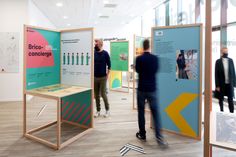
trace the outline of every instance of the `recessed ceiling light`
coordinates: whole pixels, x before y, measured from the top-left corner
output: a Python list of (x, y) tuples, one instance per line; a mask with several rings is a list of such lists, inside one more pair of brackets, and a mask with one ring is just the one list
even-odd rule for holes
[(108, 4), (109, 2), (109, 0), (103, 0), (104, 5), (105, 4)]
[(63, 5), (63, 3), (59, 2), (57, 3), (56, 4), (57, 7), (62, 7)]
[(71, 26), (71, 24), (67, 24), (67, 26)]
[(68, 19), (68, 16), (63, 16), (64, 19)]

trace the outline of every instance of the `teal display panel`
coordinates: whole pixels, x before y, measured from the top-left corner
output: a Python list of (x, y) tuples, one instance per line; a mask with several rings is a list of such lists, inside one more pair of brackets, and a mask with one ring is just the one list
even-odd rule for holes
[(154, 28), (152, 33), (153, 49), (154, 54), (158, 56), (159, 60), (159, 69), (156, 77), (157, 85), (157, 93), (158, 103), (160, 110), (161, 119), (162, 123), (162, 129), (177, 133), (183, 135), (198, 139), (200, 138), (201, 122), (201, 69), (201, 25), (191, 25), (183, 26), (179, 26), (165, 27)]

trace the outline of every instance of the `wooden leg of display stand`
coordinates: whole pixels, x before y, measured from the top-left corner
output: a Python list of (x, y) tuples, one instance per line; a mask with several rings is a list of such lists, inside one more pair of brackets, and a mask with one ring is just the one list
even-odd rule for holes
[(212, 25), (211, 20), (212, 22), (212, 15), (211, 17), (212, 12), (211, 7), (211, 0), (207, 1), (206, 2), (206, 27), (205, 31), (206, 36), (205, 43), (205, 79), (204, 104), (204, 128), (204, 157), (212, 157), (212, 147), (210, 144), (210, 110), (212, 103), (212, 89), (211, 84), (212, 78), (211, 74), (212, 66), (211, 68), (212, 62), (212, 37)]
[(135, 71), (133, 69), (133, 111), (135, 108)]
[(23, 135), (27, 134), (26, 133), (26, 94), (24, 94), (23, 99)]
[(59, 98), (57, 102), (57, 149), (60, 149), (61, 141), (61, 99)]
[(129, 94), (130, 84), (130, 73), (128, 71), (127, 74), (128, 80), (127, 78), (128, 84), (128, 92)]
[(30, 134), (27, 134), (26, 132), (25, 137), (26, 137), (34, 141), (36, 141), (50, 147), (54, 149), (58, 149), (57, 145), (54, 144), (48, 141), (38, 137), (34, 136)]
[(83, 132), (78, 134), (65, 142), (61, 144), (60, 148), (63, 148), (72, 143), (81, 137), (85, 135), (91, 131), (92, 131), (92, 128), (89, 129), (85, 130), (87, 131), (83, 131)]
[(29, 134), (31, 134), (44, 129), (54, 125), (57, 124), (57, 121), (53, 121), (55, 122), (51, 122), (45, 125), (43, 125), (39, 127), (32, 129), (26, 132)]

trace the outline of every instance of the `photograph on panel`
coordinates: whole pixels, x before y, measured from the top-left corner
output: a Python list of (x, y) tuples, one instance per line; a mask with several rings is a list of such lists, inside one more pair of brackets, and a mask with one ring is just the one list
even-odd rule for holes
[(176, 78), (179, 79), (197, 80), (198, 76), (198, 51), (196, 50), (190, 49), (192, 50), (177, 50), (176, 53)]

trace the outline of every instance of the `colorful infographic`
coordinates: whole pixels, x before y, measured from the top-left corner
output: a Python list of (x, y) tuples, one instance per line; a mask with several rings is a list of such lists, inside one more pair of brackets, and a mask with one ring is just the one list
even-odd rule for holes
[(89, 91), (86, 91), (72, 95), (62, 98), (62, 102), (61, 111), (62, 119), (68, 121), (80, 124), (81, 125), (88, 127), (91, 127), (92, 123), (91, 118), (91, 110), (92, 112), (91, 105), (91, 90), (87, 90)]
[(140, 36), (135, 36), (135, 56), (141, 55), (143, 52), (143, 45), (142, 47), (143, 44), (143, 40), (144, 42), (145, 38)]
[(28, 27), (26, 31), (27, 38), (26, 45), (27, 46), (26, 51), (26, 89), (28, 90), (41, 87), (60, 83), (60, 33), (58, 32), (51, 31), (32, 28)]
[(122, 72), (120, 71), (110, 71), (110, 82), (109, 87), (112, 89), (121, 88), (122, 86)]
[(62, 53), (61, 57), (62, 65), (62, 80), (61, 80), (63, 84), (77, 85), (82, 86), (91, 87), (91, 83), (92, 75), (91, 70), (92, 56), (93, 38), (92, 29), (90, 30), (79, 31), (69, 32), (62, 32), (61, 35), (61, 45)]
[(118, 42), (111, 42), (110, 45), (110, 49), (111, 65), (111, 70), (120, 71), (128, 71), (129, 54), (129, 45), (128, 41), (120, 41)]
[(201, 54), (200, 56), (201, 48), (200, 50), (201, 38), (201, 25), (195, 25), (191, 26), (187, 26), (165, 27), (154, 28), (153, 35), (153, 39), (154, 43), (153, 47), (153, 51), (159, 58), (159, 68), (157, 76), (157, 95), (159, 102), (162, 125), (163, 129), (178, 133), (186, 136), (200, 139), (201, 123), (201, 99), (200, 64)]

